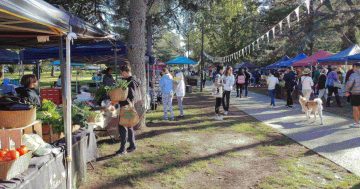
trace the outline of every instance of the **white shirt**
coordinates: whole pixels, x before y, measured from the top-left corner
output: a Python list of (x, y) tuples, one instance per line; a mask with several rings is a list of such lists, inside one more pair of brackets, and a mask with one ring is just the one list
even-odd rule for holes
[(312, 86), (314, 85), (312, 78), (309, 76), (302, 76), (301, 79), (302, 90), (312, 90)]
[(274, 90), (276, 85), (276, 84), (280, 83), (279, 82), (278, 78), (273, 76), (272, 74), (271, 76), (269, 76), (267, 80), (268, 90)]
[(175, 89), (176, 96), (179, 97), (184, 97), (185, 95), (185, 86), (184, 77), (182, 72), (180, 72), (175, 75), (175, 79), (176, 79), (178, 84), (177, 85)]
[(223, 78), (224, 88), (225, 91), (232, 91), (233, 89), (233, 88), (235, 81), (234, 75), (226, 76), (224, 74)]

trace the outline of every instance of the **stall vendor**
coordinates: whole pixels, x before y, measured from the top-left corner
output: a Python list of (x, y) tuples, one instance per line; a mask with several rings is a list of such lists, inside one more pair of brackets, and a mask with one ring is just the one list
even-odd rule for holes
[(38, 85), (38, 81), (35, 75), (33, 74), (27, 74), (29, 75), (25, 75), (21, 78), (21, 82), (22, 87), (16, 88), (16, 92), (20, 98), (25, 100), (38, 107), (42, 106), (41, 105), (41, 102), (38, 94), (36, 89), (35, 89)]

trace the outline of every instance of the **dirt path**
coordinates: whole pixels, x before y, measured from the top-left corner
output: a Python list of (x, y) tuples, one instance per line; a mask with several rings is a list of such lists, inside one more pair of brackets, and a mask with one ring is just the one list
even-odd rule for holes
[(235, 108), (231, 108), (230, 113), (222, 122), (212, 120), (214, 99), (211, 97), (198, 94), (193, 94), (185, 99), (186, 117), (174, 122), (161, 122), (162, 112), (158, 111), (148, 115), (148, 127), (137, 133), (137, 142), (138, 150), (123, 157), (113, 157), (112, 155), (118, 148), (120, 144), (111, 144), (108, 139), (102, 139), (99, 146), (102, 158), (95, 164), (95, 170), (88, 173), (88, 181), (81, 188), (347, 188), (356, 187), (360, 179), (329, 161), (317, 155), (259, 122)]

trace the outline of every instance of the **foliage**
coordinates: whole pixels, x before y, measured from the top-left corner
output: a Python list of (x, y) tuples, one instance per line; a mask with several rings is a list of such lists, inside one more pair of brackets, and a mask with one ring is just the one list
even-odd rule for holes
[(117, 80), (113, 86), (106, 86), (105, 89), (107, 92), (111, 91), (111, 90), (119, 88), (124, 89), (128, 88), (128, 85), (131, 83), (127, 81), (122, 79), (118, 79), (120, 80)]
[(96, 112), (91, 111), (91, 108), (84, 103), (76, 103), (78, 104), (73, 104), (72, 109), (72, 120), (73, 124), (77, 124), (83, 127), (86, 127), (87, 125), (87, 119), (92, 116), (95, 116), (96, 114)]
[(98, 88), (95, 92), (94, 100), (98, 103), (96, 104), (100, 104), (102, 100), (104, 100), (105, 99), (107, 95), (107, 91), (104, 86), (102, 86)]
[(41, 120), (42, 120), (43, 123), (51, 125), (55, 133), (59, 133), (64, 131), (63, 123), (62, 118), (61, 110), (59, 109), (58, 109), (57, 105), (52, 102), (52, 101), (44, 99), (43, 101), (41, 109), (37, 112), (37, 118)]

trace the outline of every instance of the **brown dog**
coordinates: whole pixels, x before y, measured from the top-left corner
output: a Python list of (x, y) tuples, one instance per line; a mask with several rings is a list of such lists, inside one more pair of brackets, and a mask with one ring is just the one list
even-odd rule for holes
[(299, 102), (302, 108), (302, 111), (305, 112), (306, 116), (309, 121), (310, 117), (310, 114), (313, 113), (315, 121), (316, 119), (316, 114), (318, 114), (320, 118), (321, 124), (322, 126), (323, 124), (323, 115), (322, 110), (323, 112), (322, 100), (319, 98), (317, 98), (312, 101), (308, 101), (305, 97), (301, 96), (299, 98)]

